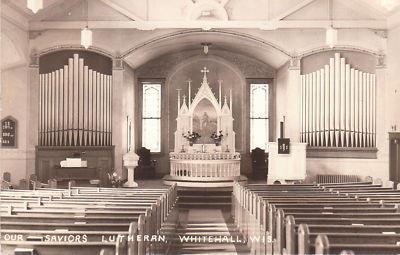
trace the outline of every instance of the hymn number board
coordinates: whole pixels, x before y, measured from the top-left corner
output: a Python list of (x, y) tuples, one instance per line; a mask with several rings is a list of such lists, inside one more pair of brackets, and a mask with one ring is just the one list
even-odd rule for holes
[(290, 139), (288, 138), (278, 138), (278, 154), (290, 154)]
[(1, 120), (1, 147), (6, 148), (13, 148), (17, 147), (17, 121), (13, 118), (9, 116)]

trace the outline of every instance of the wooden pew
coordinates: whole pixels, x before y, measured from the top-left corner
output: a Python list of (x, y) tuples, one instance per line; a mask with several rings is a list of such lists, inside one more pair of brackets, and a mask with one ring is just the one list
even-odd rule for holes
[[(268, 235), (267, 226), (268, 222), (267, 217), (262, 217), (263, 213), (265, 216), (265, 201), (261, 202), (259, 197), (257, 197), (249, 191), (244, 189), (240, 185), (234, 186), (233, 203), (234, 203), (233, 207), (235, 218), (235, 223), (240, 226), (239, 229), (245, 229), (245, 234), (252, 234), (256, 232), (249, 229), (249, 225), (254, 225), (256, 223), (260, 226), (259, 230), (261, 233), (266, 230), (265, 234)], [(275, 195), (275, 198), (267, 198), (268, 202), (267, 203), (276, 205), (281, 204), (288, 206), (301, 206), (306, 207), (310, 204), (318, 204), (324, 207), (330, 207), (338, 205), (342, 206), (342, 211), (338, 210), (337, 212), (345, 213), (345, 209), (354, 207), (354, 203), (356, 203), (358, 207), (375, 208), (373, 211), (363, 211), (367, 213), (379, 212), (380, 207), (382, 207), (382, 203), (376, 203), (372, 204), (367, 201), (357, 201), (355, 197), (343, 200), (344, 199), (339, 196), (340, 201), (335, 202), (328, 199), (324, 201), (307, 201), (307, 196), (302, 198), (298, 195), (292, 196), (291, 200), (289, 196), (289, 200), (284, 196), (290, 194), (290, 187), (284, 187), (284, 189), (289, 188), (286, 194), (282, 194), (282, 198), (278, 198), (280, 194), (275, 191), (282, 187), (272, 189), (269, 187), (261, 189), (261, 187), (257, 187), (256, 193), (271, 194)], [(368, 185), (359, 185), (358, 189), (370, 190), (372, 184), (368, 183)], [(396, 210), (394, 208), (380, 212), (384, 212), (389, 213)], [(329, 188), (328, 191), (332, 193), (339, 193)], [(313, 189), (312, 192), (320, 192), (320, 189)], [(380, 185), (374, 185), (374, 189), (381, 187)], [(316, 197), (321, 197), (326, 196), (317, 194)], [(294, 187), (294, 191), (298, 191), (297, 187)], [(298, 199), (302, 200), (300, 202), (294, 201)], [(306, 190), (299, 193), (305, 194)], [(340, 185), (332, 185), (336, 187), (340, 187)], [(245, 223), (241, 220), (245, 218)], [(244, 201), (244, 204), (239, 203)]]
[(332, 236), (328, 236), (324, 234), (319, 234), (315, 242), (315, 248), (316, 254), (340, 254), (344, 250), (350, 250), (356, 254), (399, 254), (400, 250), (400, 246), (396, 244), (381, 244), (366, 242), (360, 244), (358, 243), (353, 243), (350, 241), (347, 243), (334, 243), (338, 240), (333, 240)]
[(332, 237), (332, 239), (337, 243), (346, 243), (361, 244), (365, 243), (386, 244), (397, 244), (400, 240), (400, 234), (399, 234), (400, 226), (395, 227), (391, 226), (381, 226), (377, 225), (371, 226), (347, 226), (346, 228), (334, 226), (321, 225), (309, 227), (307, 224), (299, 224), (298, 231), (297, 248), (293, 242), (291, 247), (287, 245), (286, 254), (310, 254), (315, 253), (315, 248), (314, 244), (318, 235), (322, 233)]
[[(128, 228), (132, 228), (132, 224), (136, 224), (136, 230), (131, 230), (141, 234), (150, 233), (157, 233), (161, 227), (176, 201), (176, 186), (172, 186), (166, 193), (161, 190), (148, 192), (149, 196), (146, 201), (152, 202), (147, 204), (141, 203), (135, 203), (142, 197), (134, 195), (138, 190), (131, 192), (126, 192), (114, 190), (101, 190), (100, 194), (92, 189), (85, 189), (85, 195), (78, 194), (81, 192), (73, 192), (73, 188), (67, 191), (63, 190), (59, 199), (49, 198), (49, 194), (54, 195), (54, 192), (60, 192), (60, 190), (45, 190), (37, 191), (40, 193), (28, 194), (23, 191), (17, 192), (16, 199), (12, 199), (12, 194), (0, 194), (2, 201), (6, 198), (8, 205), (6, 204), (7, 210), (4, 210), (4, 205), (0, 206), (0, 211), (2, 218), (1, 225), (5, 232), (12, 231), (11, 228), (16, 227), (25, 233), (36, 230), (37, 235), (40, 231), (43, 234), (49, 231), (60, 231), (60, 228), (66, 228), (70, 231), (81, 231), (90, 229), (96, 231), (107, 229), (114, 227), (116, 231), (123, 231), (124, 234)], [(40, 250), (59, 249), (61, 244), (53, 243), (49, 244), (37, 243), (37, 241), (25, 240), (21, 243), (16, 241), (4, 240), (2, 244), (11, 249), (20, 245), (27, 247), (33, 246)], [(137, 249), (133, 249), (130, 254), (142, 253), (151, 248), (152, 245), (145, 245), (142, 241), (137, 244)], [(107, 244), (106, 247), (100, 246), (96, 246), (96, 239), (90, 239), (91, 243), (84, 246), (90, 247), (93, 244), (99, 250), (105, 249), (109, 251), (111, 247), (117, 244)], [(123, 240), (119, 246), (128, 246), (128, 252), (131, 245)], [(35, 219), (35, 222), (28, 222), (27, 219)], [(30, 205), (28, 201), (33, 201), (35, 206)], [(159, 193), (159, 199), (152, 199)], [(78, 244), (70, 244), (69, 247), (74, 247)], [(53, 220), (59, 222), (49, 223), (45, 223)], [(146, 196), (146, 192), (142, 192), (142, 196)], [(90, 233), (92, 237), (97, 235), (94, 233)], [(46, 228), (51, 227), (51, 230), (42, 228)], [(131, 198), (124, 198), (129, 195)]]

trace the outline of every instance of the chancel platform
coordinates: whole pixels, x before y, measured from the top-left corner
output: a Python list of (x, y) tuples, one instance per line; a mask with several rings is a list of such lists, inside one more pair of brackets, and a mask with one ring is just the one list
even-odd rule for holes
[(248, 181), (246, 177), (240, 175), (240, 166), (241, 156), (235, 149), (235, 133), (233, 129), (232, 104), (232, 90), (229, 91), (229, 106), (226, 95), (222, 101), (222, 81), (219, 81), (219, 96), (218, 101), (209, 85), (207, 78), (208, 69), (204, 67), (202, 71), (204, 74), (200, 88), (193, 100), (191, 97), (191, 84), (189, 81), (188, 92), (188, 101), (184, 95), (182, 105), (180, 92), (178, 89), (178, 105), (177, 128), (175, 135), (175, 151), (170, 153), (170, 174), (164, 177), (164, 183), (171, 184), (176, 182), (178, 186), (191, 187), (231, 187), (235, 181), (243, 182)]

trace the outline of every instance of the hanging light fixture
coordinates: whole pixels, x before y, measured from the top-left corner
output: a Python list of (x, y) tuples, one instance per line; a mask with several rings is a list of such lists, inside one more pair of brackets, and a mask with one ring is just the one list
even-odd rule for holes
[(338, 30), (333, 27), (332, 6), (332, 0), (329, 0), (328, 6), (329, 10), (330, 27), (327, 29), (326, 30), (326, 44), (331, 48), (332, 48), (337, 44), (338, 38)]
[(209, 51), (209, 45), (210, 47), (211, 43), (201, 43), (201, 44), (203, 47), (203, 51), (205, 55), (207, 55)]
[(92, 44), (92, 31), (86, 26), (85, 28), (81, 30), (81, 45), (86, 49), (88, 49)]
[(88, 27), (88, 2), (86, 1), (85, 0), (86, 4), (86, 11), (85, 9), (86, 17), (86, 26), (85, 28), (81, 30), (81, 45), (86, 49), (88, 49), (92, 44), (92, 32)]
[(334, 27), (331, 27), (326, 30), (326, 44), (331, 48), (333, 48), (337, 43), (337, 36), (338, 30), (333, 28)]
[(37, 13), (39, 10), (43, 8), (43, 0), (27, 0), (27, 8), (31, 10), (32, 10), (33, 13)]

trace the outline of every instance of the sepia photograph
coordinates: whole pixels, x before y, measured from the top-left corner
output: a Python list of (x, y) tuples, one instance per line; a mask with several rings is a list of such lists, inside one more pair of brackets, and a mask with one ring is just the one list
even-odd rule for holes
[(0, 121), (0, 255), (173, 255), (196, 254), (219, 255), (329, 255), (400, 254), (400, 0), (0, 0)]

